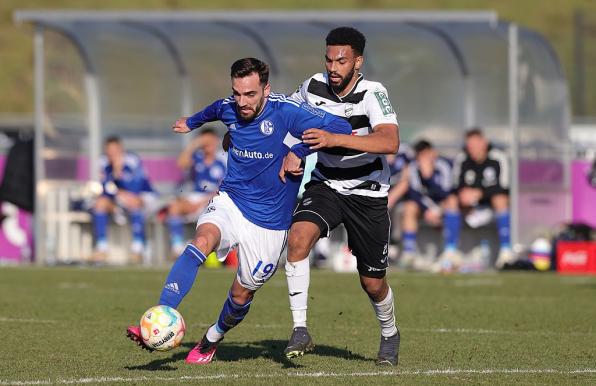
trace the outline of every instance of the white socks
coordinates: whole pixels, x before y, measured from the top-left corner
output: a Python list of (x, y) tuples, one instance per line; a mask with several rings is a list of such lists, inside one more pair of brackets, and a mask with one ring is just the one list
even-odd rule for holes
[(292, 312), (294, 327), (306, 327), (306, 315), (307, 311), (308, 291), (310, 279), (310, 263), (308, 258), (307, 258), (295, 263), (286, 262), (285, 266), (289, 293), (290, 308)]
[(224, 334), (219, 332), (217, 328), (217, 323), (216, 323), (209, 328), (206, 334), (207, 339), (211, 342), (219, 342), (224, 336)]
[(390, 286), (389, 290), (385, 299), (378, 303), (371, 300), (371, 303), (374, 309), (381, 326), (381, 335), (384, 337), (391, 337), (397, 333), (397, 329), (395, 321), (394, 308), (394, 300), (392, 291)]

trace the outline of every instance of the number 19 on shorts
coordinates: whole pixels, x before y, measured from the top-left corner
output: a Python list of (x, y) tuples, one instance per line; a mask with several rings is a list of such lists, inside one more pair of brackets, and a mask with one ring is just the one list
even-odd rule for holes
[[(271, 274), (274, 272), (274, 268), (275, 268), (274, 264), (271, 263), (266, 265), (263, 267), (263, 262), (264, 261), (260, 260), (255, 267), (252, 272), (252, 273), (253, 278), (255, 276), (259, 273), (261, 273), (261, 278), (266, 278)], [(262, 266), (262, 271), (261, 269)]]

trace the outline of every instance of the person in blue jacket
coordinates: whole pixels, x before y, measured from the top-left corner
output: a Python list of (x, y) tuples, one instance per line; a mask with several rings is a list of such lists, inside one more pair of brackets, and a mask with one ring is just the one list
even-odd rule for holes
[[(436, 271), (455, 271), (461, 263), (462, 255), (458, 248), (461, 220), (457, 198), (454, 191), (453, 177), (451, 164), (447, 159), (440, 157), (430, 142), (426, 140), (420, 140), (414, 145), (415, 159), (408, 167), (409, 188), (404, 205), (403, 220), (403, 251), (400, 264), (405, 267), (415, 266), (413, 267), (421, 270), (430, 269)], [(418, 258), (416, 236), (420, 216), (431, 226), (443, 226), (444, 249), (437, 262), (431, 266), (427, 260)]]
[(107, 230), (110, 214), (120, 214), (121, 209), (127, 213), (131, 223), (133, 240), (131, 246), (131, 258), (133, 262), (139, 262), (145, 249), (145, 210), (156, 205), (157, 195), (153, 189), (138, 154), (125, 150), (120, 137), (112, 136), (106, 139), (104, 145), (105, 153), (100, 160), (101, 168), (101, 174), (102, 192), (96, 201), (92, 210), (95, 235), (95, 250), (92, 259), (97, 262), (104, 261), (107, 255), (108, 249)]

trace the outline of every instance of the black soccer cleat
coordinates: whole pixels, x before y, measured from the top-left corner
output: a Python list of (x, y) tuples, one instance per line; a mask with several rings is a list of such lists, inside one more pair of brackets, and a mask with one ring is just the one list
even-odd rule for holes
[(134, 342), (140, 347), (145, 350), (146, 350), (153, 353), (154, 349), (146, 345), (143, 341), (141, 334), (140, 327), (136, 326), (130, 326), (127, 328), (126, 335), (127, 337)]
[(399, 328), (396, 334), (390, 337), (385, 337), (381, 336), (380, 346), (376, 362), (376, 365), (381, 366), (397, 366), (399, 357), (400, 335)]
[(295, 327), (293, 331), (287, 346), (284, 352), (287, 358), (294, 358), (302, 356), (307, 352), (313, 351), (315, 347), (309, 334), (306, 327)]

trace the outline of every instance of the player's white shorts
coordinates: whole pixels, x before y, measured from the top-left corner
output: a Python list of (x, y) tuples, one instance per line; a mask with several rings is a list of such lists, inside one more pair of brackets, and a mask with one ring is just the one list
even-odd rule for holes
[(232, 248), (237, 247), (238, 261), (239, 262), (237, 276), (239, 283), (244, 287), (251, 290), (256, 290), (272, 277), (277, 269), (280, 258), (287, 245), (287, 230), (272, 230), (264, 228), (252, 223), (243, 216), (241, 212), (225, 192), (219, 192), (208, 205), (198, 219), (197, 226), (206, 223), (211, 223), (217, 226), (221, 233), (221, 241), (216, 253), (219, 260), (223, 261)]

